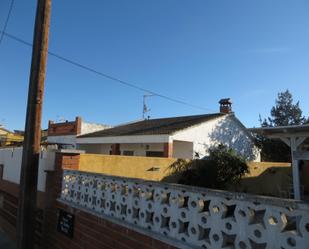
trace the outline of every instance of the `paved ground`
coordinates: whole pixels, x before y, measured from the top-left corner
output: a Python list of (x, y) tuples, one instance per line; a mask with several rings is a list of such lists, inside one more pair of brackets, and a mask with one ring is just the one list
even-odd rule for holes
[(1, 227), (0, 229), (0, 249), (16, 249), (16, 247), (15, 243), (11, 241), (9, 237), (3, 232), (1, 231)]

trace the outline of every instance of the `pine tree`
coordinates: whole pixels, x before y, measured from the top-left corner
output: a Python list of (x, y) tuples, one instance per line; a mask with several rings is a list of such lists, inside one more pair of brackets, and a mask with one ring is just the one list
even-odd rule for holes
[(282, 92), (278, 93), (278, 98), (277, 98), (275, 106), (272, 107), (271, 112), (271, 118), (268, 118), (268, 119), (270, 126), (281, 126), (298, 125), (302, 124), (306, 122), (306, 118), (302, 116), (302, 111), (299, 106), (299, 101), (295, 104), (293, 104), (293, 99), (292, 95), (289, 91), (289, 90), (284, 91), (286, 92)]
[[(273, 106), (270, 113), (272, 115), (266, 119), (259, 118), (261, 126), (264, 127), (288, 126), (291, 125), (299, 125), (307, 123), (309, 121), (302, 115), (302, 111), (299, 106), (299, 101), (294, 104), (292, 94), (287, 89), (286, 91), (278, 93), (278, 96), (275, 102), (275, 106)], [(268, 139), (262, 136), (256, 136), (257, 144), (262, 150), (261, 156), (263, 161), (274, 161), (283, 162), (290, 161), (290, 148), (285, 143), (276, 140)]]

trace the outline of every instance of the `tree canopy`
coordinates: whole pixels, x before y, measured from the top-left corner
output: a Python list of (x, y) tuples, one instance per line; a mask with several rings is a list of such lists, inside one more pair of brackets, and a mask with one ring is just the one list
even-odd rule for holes
[[(271, 108), (270, 115), (267, 119), (262, 120), (260, 116), (260, 122), (262, 127), (275, 127), (279, 126), (300, 125), (308, 122), (308, 120), (304, 115), (303, 117), (302, 111), (299, 105), (299, 101), (294, 103), (292, 94), (287, 90), (283, 92), (279, 92), (276, 100), (275, 101), (275, 105)], [(290, 161), (290, 148), (286, 144), (281, 141), (274, 140), (263, 137), (258, 135), (256, 138), (257, 144), (261, 149), (261, 157), (263, 161), (270, 161), (285, 162)]]
[(261, 125), (265, 126), (269, 126), (272, 127), (281, 126), (298, 125), (303, 124), (307, 122), (307, 119), (302, 115), (302, 111), (299, 105), (299, 101), (297, 101), (294, 105), (293, 101), (293, 97), (289, 90), (287, 90), (283, 92), (279, 92), (276, 100), (275, 101), (275, 106), (273, 106), (270, 113), (272, 115), (266, 120), (265, 118)]

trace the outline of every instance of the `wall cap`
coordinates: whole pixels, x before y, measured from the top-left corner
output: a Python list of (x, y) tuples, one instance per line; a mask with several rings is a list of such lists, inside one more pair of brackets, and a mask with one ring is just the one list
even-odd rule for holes
[(69, 154), (85, 154), (85, 151), (83, 150), (65, 149), (60, 149), (56, 151), (56, 153)]

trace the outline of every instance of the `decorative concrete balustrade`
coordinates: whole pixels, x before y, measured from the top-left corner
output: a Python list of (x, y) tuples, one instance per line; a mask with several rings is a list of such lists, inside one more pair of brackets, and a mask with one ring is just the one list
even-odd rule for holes
[(234, 248), (245, 249), (249, 248), (282, 249), (309, 249), (309, 204), (273, 198), (266, 198), (234, 193), (155, 182), (149, 182), (133, 179), (115, 177), (98, 174), (92, 174), (76, 171), (64, 170), (62, 192), (60, 200), (75, 207), (83, 209), (98, 215), (120, 221), (124, 224), (139, 230), (143, 229), (158, 236), (180, 242), (177, 246), (181, 245), (185, 248)]

